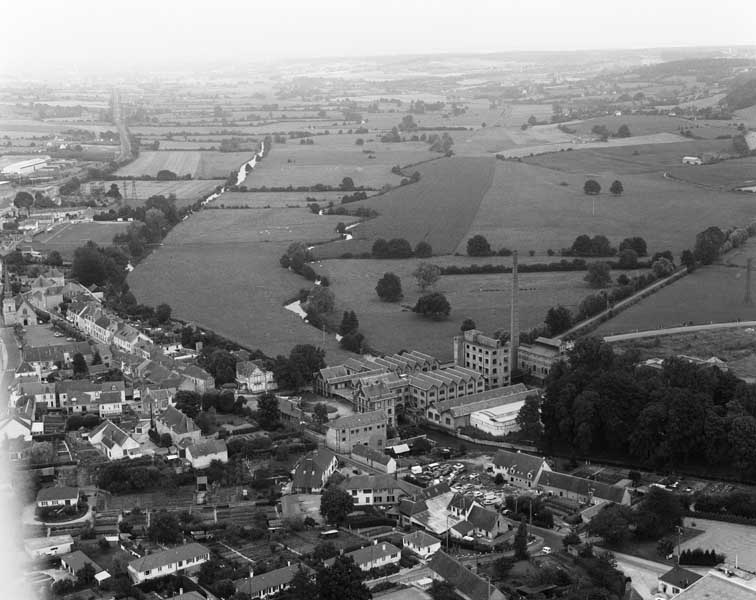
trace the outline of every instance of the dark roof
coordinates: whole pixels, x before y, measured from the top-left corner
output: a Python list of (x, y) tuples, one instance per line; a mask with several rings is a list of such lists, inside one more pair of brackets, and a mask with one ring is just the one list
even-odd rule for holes
[(445, 580), (452, 584), (457, 590), (469, 598), (476, 599), (489, 598), (493, 600), (503, 600), (504, 597), (499, 590), (474, 573), (442, 551), (437, 551), (427, 565)]
[(358, 566), (371, 563), (376, 560), (393, 555), (400, 555), (401, 550), (389, 542), (378, 542), (380, 543), (370, 545), (348, 553), (347, 556), (352, 557), (354, 561)]
[(412, 516), (420, 513), (424, 511), (428, 510), (427, 504), (423, 501), (414, 501), (408, 498), (402, 498), (399, 503), (398, 509), (401, 514), (408, 516)]
[(376, 462), (385, 466), (392, 460), (389, 456), (366, 445), (358, 444), (353, 447), (351, 453), (365, 458), (373, 462)]
[(439, 539), (421, 530), (418, 530), (411, 534), (404, 536), (403, 541), (404, 544), (411, 544), (418, 547), (428, 547), (440, 542)]
[(505, 450), (498, 450), (493, 460), (494, 466), (506, 468), (514, 474), (525, 477), (529, 474), (534, 478), (541, 468), (544, 462), (543, 458), (520, 452), (513, 452)]
[(74, 499), (78, 498), (79, 492), (79, 488), (66, 486), (61, 486), (57, 487), (48, 487), (40, 489), (37, 495), (37, 501), (46, 501), (70, 499)]
[[(263, 590), (289, 584), (296, 574), (300, 567), (299, 565), (291, 565), (281, 568), (248, 578), (245, 578), (234, 581), (236, 591), (254, 596)], [(309, 567), (303, 566), (304, 571), (309, 571)]]
[(663, 581), (683, 590), (703, 577), (702, 575), (675, 565), (671, 570), (659, 576), (659, 580)]
[(296, 466), (294, 471), (292, 487), (295, 489), (306, 489), (321, 488), (324, 483), (324, 477), (326, 470), (336, 458), (334, 454), (329, 450), (325, 449), (318, 449), (305, 456)]
[(524, 384), (519, 383), (514, 385), (497, 388), (437, 402), (437, 409), (439, 413), (455, 408), (477, 403), (486, 400), (503, 398), (529, 391)]
[(494, 530), (498, 519), (499, 514), (475, 504), (467, 518), (468, 521), (473, 524), (475, 528), (490, 532)]
[(585, 496), (593, 495), (594, 497), (617, 503), (622, 503), (626, 490), (625, 488), (614, 486), (606, 483), (573, 476), (567, 474), (549, 471), (543, 471), (540, 476), (538, 481), (538, 485), (552, 487)]
[(209, 439), (190, 446), (186, 449), (192, 456), (192, 458), (197, 458), (203, 456), (210, 456), (222, 453), (227, 451), (227, 446), (225, 441), (221, 439)]
[(474, 504), (475, 502), (473, 498), (456, 492), (450, 503), (448, 508), (455, 508), (460, 510), (466, 513)]
[(445, 493), (451, 492), (451, 488), (447, 482), (442, 482), (428, 487), (421, 490), (416, 496), (416, 500), (425, 500), (433, 498), (441, 495)]
[(182, 434), (197, 430), (198, 429), (193, 420), (182, 412), (171, 406), (169, 406), (164, 413), (157, 418), (170, 428), (177, 434)]
[(194, 559), (205, 555), (209, 555), (209, 549), (201, 544), (193, 543), (189, 543), (184, 545), (147, 555), (130, 562), (129, 565), (132, 569), (138, 572), (142, 572), (181, 561)]
[(460, 535), (465, 536), (469, 534), (469, 533), (473, 531), (474, 527), (469, 521), (463, 520), (453, 526), (452, 529), (458, 532)]
[(129, 435), (123, 430), (109, 420), (106, 420), (94, 429), (90, 434), (90, 438), (95, 436), (101, 432), (103, 432), (103, 442), (109, 439), (116, 442), (119, 446), (123, 446), (125, 442), (129, 439)]
[(93, 566), (95, 573), (102, 572), (104, 569), (92, 560), (80, 550), (77, 550), (62, 556), (60, 560), (64, 561), (73, 572), (75, 574), (88, 563)]

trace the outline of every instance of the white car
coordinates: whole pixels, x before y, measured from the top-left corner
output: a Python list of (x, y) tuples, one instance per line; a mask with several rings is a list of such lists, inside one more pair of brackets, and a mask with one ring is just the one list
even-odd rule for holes
[(542, 549), (542, 553), (545, 554), (550, 554), (552, 551), (551, 547), (545, 546)]

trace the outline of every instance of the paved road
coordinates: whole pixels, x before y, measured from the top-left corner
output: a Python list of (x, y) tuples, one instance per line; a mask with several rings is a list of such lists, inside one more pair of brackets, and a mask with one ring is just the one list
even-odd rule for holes
[(5, 416), (8, 410), (8, 389), (14, 380), (15, 376), (15, 371), (20, 363), (21, 357), (13, 331), (12, 327), (2, 327), (0, 330), (0, 367), (2, 370), (0, 373), (0, 417)]
[(606, 336), (602, 339), (607, 342), (614, 342), (666, 335), (670, 335), (722, 329), (736, 329), (750, 327), (756, 328), (756, 321), (739, 321), (735, 322), (714, 323), (699, 325), (676, 327), (667, 328)]

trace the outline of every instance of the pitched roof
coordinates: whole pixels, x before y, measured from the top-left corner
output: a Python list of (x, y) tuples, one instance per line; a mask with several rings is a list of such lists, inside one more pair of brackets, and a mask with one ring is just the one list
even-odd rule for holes
[(79, 550), (77, 550), (64, 555), (61, 558), (75, 574), (86, 565), (89, 564), (93, 566), (95, 573), (99, 573), (105, 570), (95, 562), (89, 558), (86, 554)]
[(492, 600), (504, 600), (504, 595), (496, 588), (451, 557), (442, 551), (437, 551), (428, 563), (428, 567), (450, 583), (467, 598), (477, 599), (488, 598)]
[(341, 485), (347, 490), (356, 489), (401, 489), (400, 480), (396, 479), (390, 475), (356, 475), (344, 480)]
[(220, 439), (209, 439), (202, 442), (192, 445), (187, 448), (187, 452), (191, 453), (193, 458), (197, 458), (203, 456), (212, 456), (223, 452), (227, 452), (227, 446), (225, 441)]
[(536, 392), (527, 388), (522, 384), (515, 384), (517, 385), (499, 388), (448, 400), (442, 401), (437, 403), (437, 409), (439, 413), (443, 412), (447, 410), (455, 417), (465, 416), (477, 411), (519, 401)]
[(523, 477), (529, 475), (534, 478), (538, 471), (542, 466), (544, 462), (544, 458), (535, 456), (522, 452), (513, 452), (505, 450), (498, 450), (493, 460), (493, 464), (498, 467), (506, 468), (512, 473)]
[(171, 597), (166, 600), (206, 600), (203, 595), (196, 591), (190, 591)]
[[(245, 578), (234, 581), (234, 585), (237, 592), (241, 592), (249, 595), (253, 597), (260, 592), (269, 588), (275, 588), (289, 584), (297, 573), (300, 567), (299, 565), (290, 565), (285, 567), (281, 568), (248, 578)], [(305, 571), (309, 571), (308, 567), (304, 566)]]
[[(130, 438), (129, 434), (109, 420), (106, 420), (95, 428), (90, 434), (90, 438), (95, 437), (102, 432), (102, 438), (104, 444), (106, 439), (112, 440), (120, 446), (123, 446), (126, 441)], [(108, 447), (113, 447), (109, 445)]]
[(335, 429), (348, 429), (352, 428), (372, 425), (380, 423), (387, 423), (387, 418), (385, 412), (381, 410), (364, 413), (361, 413), (343, 417), (329, 422), (327, 427)]
[(659, 580), (663, 581), (683, 590), (703, 577), (702, 575), (675, 565), (672, 569), (659, 576)]
[(428, 506), (424, 500), (415, 501), (409, 498), (402, 498), (399, 503), (398, 509), (401, 514), (408, 516), (412, 516), (428, 510)]
[(325, 472), (336, 458), (335, 454), (327, 449), (317, 449), (305, 456), (297, 464), (294, 470), (292, 487), (296, 489), (302, 488), (309, 489), (322, 487)]
[(37, 502), (44, 501), (60, 500), (73, 499), (77, 499), (79, 495), (79, 488), (66, 486), (61, 486), (57, 487), (48, 487), (40, 489), (37, 495)]
[(346, 554), (351, 557), (358, 566), (365, 565), (380, 559), (394, 555), (400, 555), (401, 550), (389, 542), (378, 542)]
[(383, 465), (388, 465), (392, 458), (382, 452), (380, 452), (366, 445), (358, 444), (352, 447), (351, 454), (363, 457), (373, 462), (376, 462)]
[(611, 485), (606, 483), (573, 476), (567, 474), (549, 471), (543, 471), (541, 474), (537, 483), (541, 486), (548, 486), (585, 496), (593, 495), (595, 497), (612, 502), (621, 503), (626, 492), (625, 488)]
[(474, 530), (474, 526), (467, 520), (463, 520), (453, 526), (452, 529), (458, 532), (461, 536), (465, 536)]
[(418, 530), (411, 534), (403, 537), (403, 545), (411, 544), (417, 547), (428, 547), (441, 542), (435, 537), (430, 535), (422, 530)]
[(169, 406), (163, 414), (158, 416), (157, 419), (164, 423), (168, 428), (172, 429), (175, 433), (180, 434), (196, 431), (198, 428), (193, 420), (182, 412), (178, 410), (173, 406)]
[(262, 361), (259, 360), (255, 361), (240, 361), (236, 363), (236, 373), (237, 377), (248, 377), (252, 375), (256, 372), (260, 371), (264, 373), (266, 370)]
[(205, 555), (209, 555), (209, 549), (201, 544), (195, 543), (190, 543), (184, 545), (147, 555), (130, 562), (129, 567), (138, 572), (142, 572), (180, 561), (194, 559)]
[(674, 600), (753, 600), (756, 594), (752, 583), (738, 578), (728, 578), (715, 571), (711, 571), (696, 582), (678, 594)]
[(475, 528), (487, 531), (493, 531), (496, 525), (499, 515), (495, 512), (477, 505), (474, 505), (467, 518), (467, 520), (475, 526)]
[(194, 379), (209, 380), (214, 380), (211, 374), (203, 369), (196, 365), (190, 365), (183, 370), (183, 375)]
[(454, 508), (458, 509), (466, 514), (469, 509), (475, 504), (475, 500), (472, 497), (458, 493), (455, 494), (450, 503), (448, 508)]

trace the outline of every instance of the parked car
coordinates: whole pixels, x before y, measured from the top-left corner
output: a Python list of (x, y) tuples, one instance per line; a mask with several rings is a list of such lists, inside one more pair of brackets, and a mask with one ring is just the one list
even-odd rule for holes
[(545, 546), (542, 549), (542, 553), (545, 554), (550, 554), (552, 551), (551, 547)]

